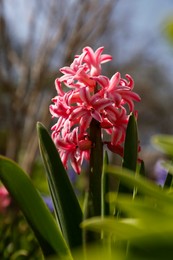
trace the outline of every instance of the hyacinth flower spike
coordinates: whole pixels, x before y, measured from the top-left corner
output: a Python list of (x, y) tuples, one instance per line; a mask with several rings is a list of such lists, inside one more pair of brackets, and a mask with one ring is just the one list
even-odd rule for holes
[[(65, 168), (68, 168), (67, 160), (70, 160), (72, 166), (76, 173), (80, 175), (83, 160), (89, 161), (89, 191), (88, 189), (93, 209), (87, 216), (97, 216), (101, 214), (101, 178), (103, 162), (103, 147), (104, 145), (111, 151), (123, 156), (123, 145), (125, 138), (130, 113), (135, 112), (134, 107), (134, 102), (139, 102), (140, 98), (133, 90), (134, 86), (134, 82), (131, 76), (127, 74), (125, 79), (122, 78), (120, 73), (116, 72), (110, 79), (102, 74), (102, 64), (112, 60), (112, 56), (107, 54), (103, 54), (104, 47), (100, 47), (95, 52), (91, 47), (87, 46), (82, 51), (81, 55), (76, 55), (71, 65), (61, 68), (60, 71), (63, 75), (55, 81), (57, 96), (51, 100), (54, 104), (50, 104), (50, 111), (53, 118), (57, 118), (57, 121), (52, 128), (52, 138), (58, 150)], [(105, 133), (107, 133), (108, 140), (103, 139)], [(64, 85), (68, 91), (64, 91)]]

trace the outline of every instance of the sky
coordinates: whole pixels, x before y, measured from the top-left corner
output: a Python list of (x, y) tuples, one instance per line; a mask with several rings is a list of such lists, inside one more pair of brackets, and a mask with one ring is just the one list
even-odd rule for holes
[[(129, 20), (125, 21), (131, 26), (133, 38), (135, 40), (140, 40), (140, 38), (148, 33), (153, 33), (153, 31), (158, 30), (158, 27), (163, 21), (167, 15), (173, 15), (173, 0), (129, 0), (131, 1), (123, 0), (118, 0), (117, 5), (116, 12), (116, 16), (119, 21), (120, 17), (125, 15)], [(14, 0), (5, 0), (5, 8), (11, 22), (12, 22), (13, 28), (17, 36), (20, 37), (25, 38), (26, 34), (26, 22), (30, 17), (31, 11), (32, 5), (33, 7), (32, 1)]]
[[(173, 0), (129, 0), (131, 1), (123, 0), (118, 0), (112, 18), (115, 28), (118, 24), (119, 28), (111, 37), (116, 39), (115, 47), (118, 51), (115, 48), (115, 54), (113, 53), (116, 57), (116, 61), (120, 64), (132, 59), (130, 58), (137, 53), (143, 51), (150, 57), (153, 59), (157, 59), (157, 61), (164, 69), (168, 71), (168, 76), (172, 80), (173, 58), (173, 48), (167, 41), (164, 36), (165, 22), (169, 17), (173, 17)], [(10, 24), (11, 33), (17, 38), (19, 42), (27, 40), (28, 34), (28, 21), (30, 20), (33, 6), (33, 1), (13, 0), (4, 0), (5, 8)], [(40, 31), (42, 30), (43, 18), (38, 12), (38, 28), (39, 32), (37, 37), (40, 37)], [(40, 38), (36, 38), (37, 41)]]
[[(112, 19), (115, 26), (118, 24), (119, 28), (115, 34), (113, 32), (112, 38), (116, 37), (116, 42), (115, 47), (118, 51), (115, 48), (116, 60), (119, 64), (127, 62), (137, 53), (143, 51), (152, 59), (157, 59), (157, 61), (163, 68), (163, 69), (168, 71), (168, 76), (172, 81), (173, 57), (173, 48), (167, 41), (165, 37), (163, 37), (164, 33), (165, 20), (166, 22), (169, 17), (173, 16), (173, 0), (129, 0), (131, 1), (123, 0), (118, 0), (116, 6)], [(13, 0), (4, 0), (5, 8), (10, 24), (10, 29), (13, 34), (19, 41), (23, 41), (27, 40), (28, 32), (28, 21), (30, 20), (33, 6), (33, 1)], [(38, 28), (41, 28), (43, 18), (38, 13)]]
[[(126, 59), (135, 53), (139, 48), (139, 51), (147, 46), (148, 51), (151, 52), (151, 55), (156, 55), (158, 60), (161, 59), (160, 62), (164, 57), (165, 54), (167, 59), (170, 54), (170, 47), (167, 43), (163, 36), (165, 23), (169, 16), (173, 16), (173, 0), (134, 0), (128, 1), (124, 0), (120, 0), (117, 6), (115, 19), (115, 23), (121, 20), (121, 17), (125, 17), (127, 19), (125, 23), (126, 28), (123, 28), (120, 37), (120, 56)], [(124, 36), (124, 45), (122, 45), (122, 39)], [(155, 46), (152, 45), (154, 41)], [(158, 55), (160, 52), (161, 56)], [(119, 13), (119, 15), (116, 14)]]

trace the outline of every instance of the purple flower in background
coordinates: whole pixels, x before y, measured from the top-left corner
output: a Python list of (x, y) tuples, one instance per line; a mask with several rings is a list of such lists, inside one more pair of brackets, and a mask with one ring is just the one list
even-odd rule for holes
[(44, 201), (48, 207), (51, 212), (55, 211), (54, 210), (54, 208), (52, 200), (50, 196), (43, 196), (42, 194), (42, 197)]
[(74, 184), (75, 184), (77, 180), (77, 176), (74, 170), (72, 169), (74, 168), (70, 168), (68, 171), (69, 178), (73, 185)]
[(154, 168), (155, 178), (156, 176), (156, 183), (161, 186), (163, 187), (165, 183), (168, 172), (168, 170), (163, 166), (164, 160), (161, 159), (157, 161)]

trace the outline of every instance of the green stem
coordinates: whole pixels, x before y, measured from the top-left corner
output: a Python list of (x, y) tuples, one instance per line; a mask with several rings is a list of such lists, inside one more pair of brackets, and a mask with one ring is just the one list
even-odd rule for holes
[[(92, 142), (92, 147), (90, 155), (89, 179), (88, 190), (87, 195), (86, 193), (84, 212), (84, 219), (87, 219), (96, 216), (101, 216), (101, 178), (102, 174), (103, 158), (103, 146), (101, 136), (101, 130), (100, 123), (94, 119), (92, 119), (90, 126), (90, 138)], [(100, 235), (96, 234), (92, 231), (84, 230), (83, 233), (83, 237), (84, 251), (87, 251), (87, 244), (91, 242), (96, 241), (100, 239)]]
[(109, 176), (106, 172), (106, 167), (108, 164), (108, 155), (106, 151), (104, 155), (104, 160), (102, 173), (101, 190), (101, 208), (102, 212), (101, 213), (102, 217), (109, 216), (110, 210), (109, 204), (106, 200), (106, 196), (109, 191)]

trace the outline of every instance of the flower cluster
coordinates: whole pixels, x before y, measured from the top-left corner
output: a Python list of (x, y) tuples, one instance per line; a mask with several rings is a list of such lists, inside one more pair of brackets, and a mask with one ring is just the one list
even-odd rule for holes
[[(85, 47), (81, 55), (75, 56), (74, 60), (70, 66), (61, 68), (60, 71), (63, 75), (55, 80), (55, 84), (58, 95), (52, 99), (53, 104), (50, 105), (50, 111), (53, 117), (57, 118), (57, 122), (52, 128), (52, 137), (61, 157), (63, 164), (67, 169), (67, 160), (71, 159), (71, 164), (76, 173), (80, 173), (82, 163), (84, 159), (89, 160), (90, 154), (90, 150), (93, 144), (91, 142), (88, 129), (92, 120), (98, 121), (103, 132), (106, 132), (110, 137), (110, 141), (103, 141), (111, 151), (118, 153), (122, 156), (123, 152), (122, 145), (124, 141), (128, 121), (130, 112), (134, 111), (134, 101), (140, 101), (140, 97), (132, 91), (134, 86), (134, 82), (131, 76), (127, 74), (125, 79), (121, 78), (120, 72), (116, 72), (110, 79), (104, 75), (102, 75), (101, 64), (112, 60), (112, 56), (103, 53), (104, 47), (100, 47), (94, 52), (92, 48), (88, 47)], [(63, 90), (66, 87), (68, 91)]]

